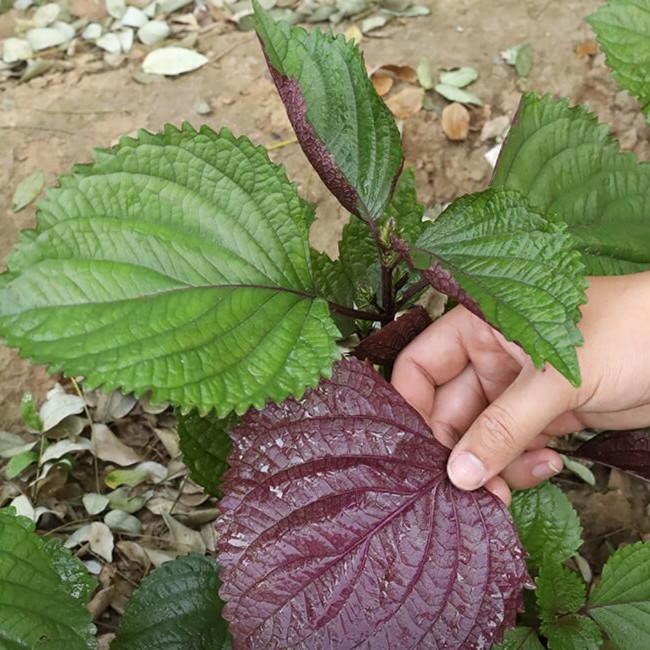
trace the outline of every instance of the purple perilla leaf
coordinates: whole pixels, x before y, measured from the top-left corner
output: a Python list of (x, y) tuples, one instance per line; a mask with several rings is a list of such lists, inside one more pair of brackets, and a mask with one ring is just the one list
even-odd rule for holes
[(231, 435), (233, 443), (229, 472), (224, 477), (221, 515), (217, 524), (225, 618), (229, 621), (236, 648), (394, 648), (441, 647), (467, 650), (490, 647), (514, 621), (522, 602), (522, 588), (530, 585), (524, 555), (506, 506), (484, 488), (474, 492), (459, 491), (449, 482), (445, 469), (448, 450), (437, 441), (417, 412), (369, 366), (353, 359), (335, 364), (332, 378), (307, 391), (303, 398), (249, 412)]

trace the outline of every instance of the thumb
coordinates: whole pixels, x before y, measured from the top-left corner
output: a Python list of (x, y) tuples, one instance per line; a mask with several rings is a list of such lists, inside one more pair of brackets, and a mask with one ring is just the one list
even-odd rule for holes
[(524, 369), (513, 383), (493, 402), (479, 416), (454, 448), (448, 460), (447, 469), (450, 480), (460, 489), (473, 490), (483, 485), (498, 474), (524, 451), (529, 443), (552, 421), (571, 408), (572, 387), (560, 374), (550, 368), (545, 371), (538, 371), (531, 366)]

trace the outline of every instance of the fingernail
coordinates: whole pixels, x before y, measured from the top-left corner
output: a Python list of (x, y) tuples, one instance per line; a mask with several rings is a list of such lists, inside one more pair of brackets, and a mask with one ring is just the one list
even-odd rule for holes
[(551, 461), (547, 461), (537, 465), (533, 467), (532, 474), (535, 478), (540, 479), (547, 479), (559, 473), (562, 469), (562, 467), (559, 463)]
[(472, 490), (482, 486), (486, 479), (487, 473), (485, 466), (479, 458), (470, 452), (461, 452), (450, 460), (448, 467), (448, 474), (451, 481), (459, 488), (465, 490)]

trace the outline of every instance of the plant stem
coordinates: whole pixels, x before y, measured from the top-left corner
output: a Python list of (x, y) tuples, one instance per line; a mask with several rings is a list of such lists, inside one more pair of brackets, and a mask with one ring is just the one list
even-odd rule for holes
[(372, 235), (378, 254), (381, 266), (382, 298), (382, 313), (379, 318), (382, 327), (389, 323), (394, 319), (395, 311), (395, 292), (392, 281), (392, 275), (395, 267), (394, 262), (387, 261), (387, 250), (381, 239), (381, 234), (377, 225), (367, 214), (365, 219), (363, 219), (368, 226)]
[(427, 280), (422, 279), (407, 289), (402, 297), (399, 301), (397, 307), (398, 312), (402, 308), (415, 296), (428, 286), (429, 284)]
[(395, 311), (395, 304), (394, 300), (395, 296), (392, 280), (392, 269), (382, 258), (382, 306), (384, 318), (382, 318), (382, 327), (389, 323), (394, 319)]
[(344, 306), (330, 301), (328, 304), (332, 312), (355, 319), (374, 321), (381, 320), (384, 314), (360, 310)]
[(408, 281), (409, 277), (408, 274), (404, 274), (406, 275), (401, 276), (399, 280), (396, 281), (394, 287), (396, 296), (398, 292), (405, 286)]
[(38, 458), (37, 465), (37, 477), (34, 486), (33, 499), (35, 506), (37, 503), (40, 487), (40, 480), (39, 476), (42, 465), (41, 459), (44, 451), (45, 439), (45, 434), (41, 431), (41, 436), (39, 446)]
[[(77, 394), (84, 402), (84, 410), (90, 429), (91, 441), (93, 438), (92, 432), (93, 428), (93, 421), (84, 396), (79, 386), (74, 377), (70, 377), (70, 380)], [(93, 440), (93, 458), (94, 462), (93, 464), (94, 468), (96, 492), (101, 493), (99, 477), (99, 469), (97, 456)]]
[(403, 261), (401, 257), (399, 255), (395, 255), (390, 265), (391, 270), (395, 270), (399, 264)]
[(180, 483), (176, 497), (169, 511), (169, 515), (172, 515), (175, 508), (180, 498), (185, 485), (188, 479), (187, 473), (185, 474), (182, 479)]

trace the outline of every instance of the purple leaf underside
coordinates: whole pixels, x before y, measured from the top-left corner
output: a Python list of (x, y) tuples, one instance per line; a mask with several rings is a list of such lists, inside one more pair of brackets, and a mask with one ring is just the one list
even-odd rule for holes
[(307, 121), (306, 112), (306, 105), (299, 81), (280, 74), (267, 59), (267, 65), (280, 96), (284, 104), (290, 121), (297, 138), (307, 158), (329, 190), (349, 212), (358, 215), (358, 204), (359, 198), (357, 192), (341, 172), (333, 156), (324, 143), (318, 136), (313, 126)]
[(216, 524), (223, 585), (221, 592), (236, 648), (353, 648), (384, 649), (434, 648), (461, 649), (488, 648), (511, 626), (522, 603), (522, 587), (531, 586), (525, 563), (525, 555), (505, 505), (488, 491), (463, 492), (450, 485), (445, 470), (448, 450), (436, 440), (422, 418), (369, 366), (353, 359), (336, 363), (331, 380), (325, 380), (298, 401), (291, 399), (258, 412), (251, 410), (231, 433), (233, 444), (228, 473), (224, 477), (221, 515)]
[(387, 364), (393, 362), (403, 348), (433, 322), (424, 308), (417, 306), (379, 330), (374, 332), (362, 341), (353, 352), (353, 355), (362, 360), (368, 360), (372, 363), (379, 364)]
[(650, 435), (644, 430), (635, 430), (631, 431), (612, 431), (599, 434), (590, 440), (584, 443), (576, 450), (567, 454), (601, 464), (624, 471), (644, 480), (650, 481)]

